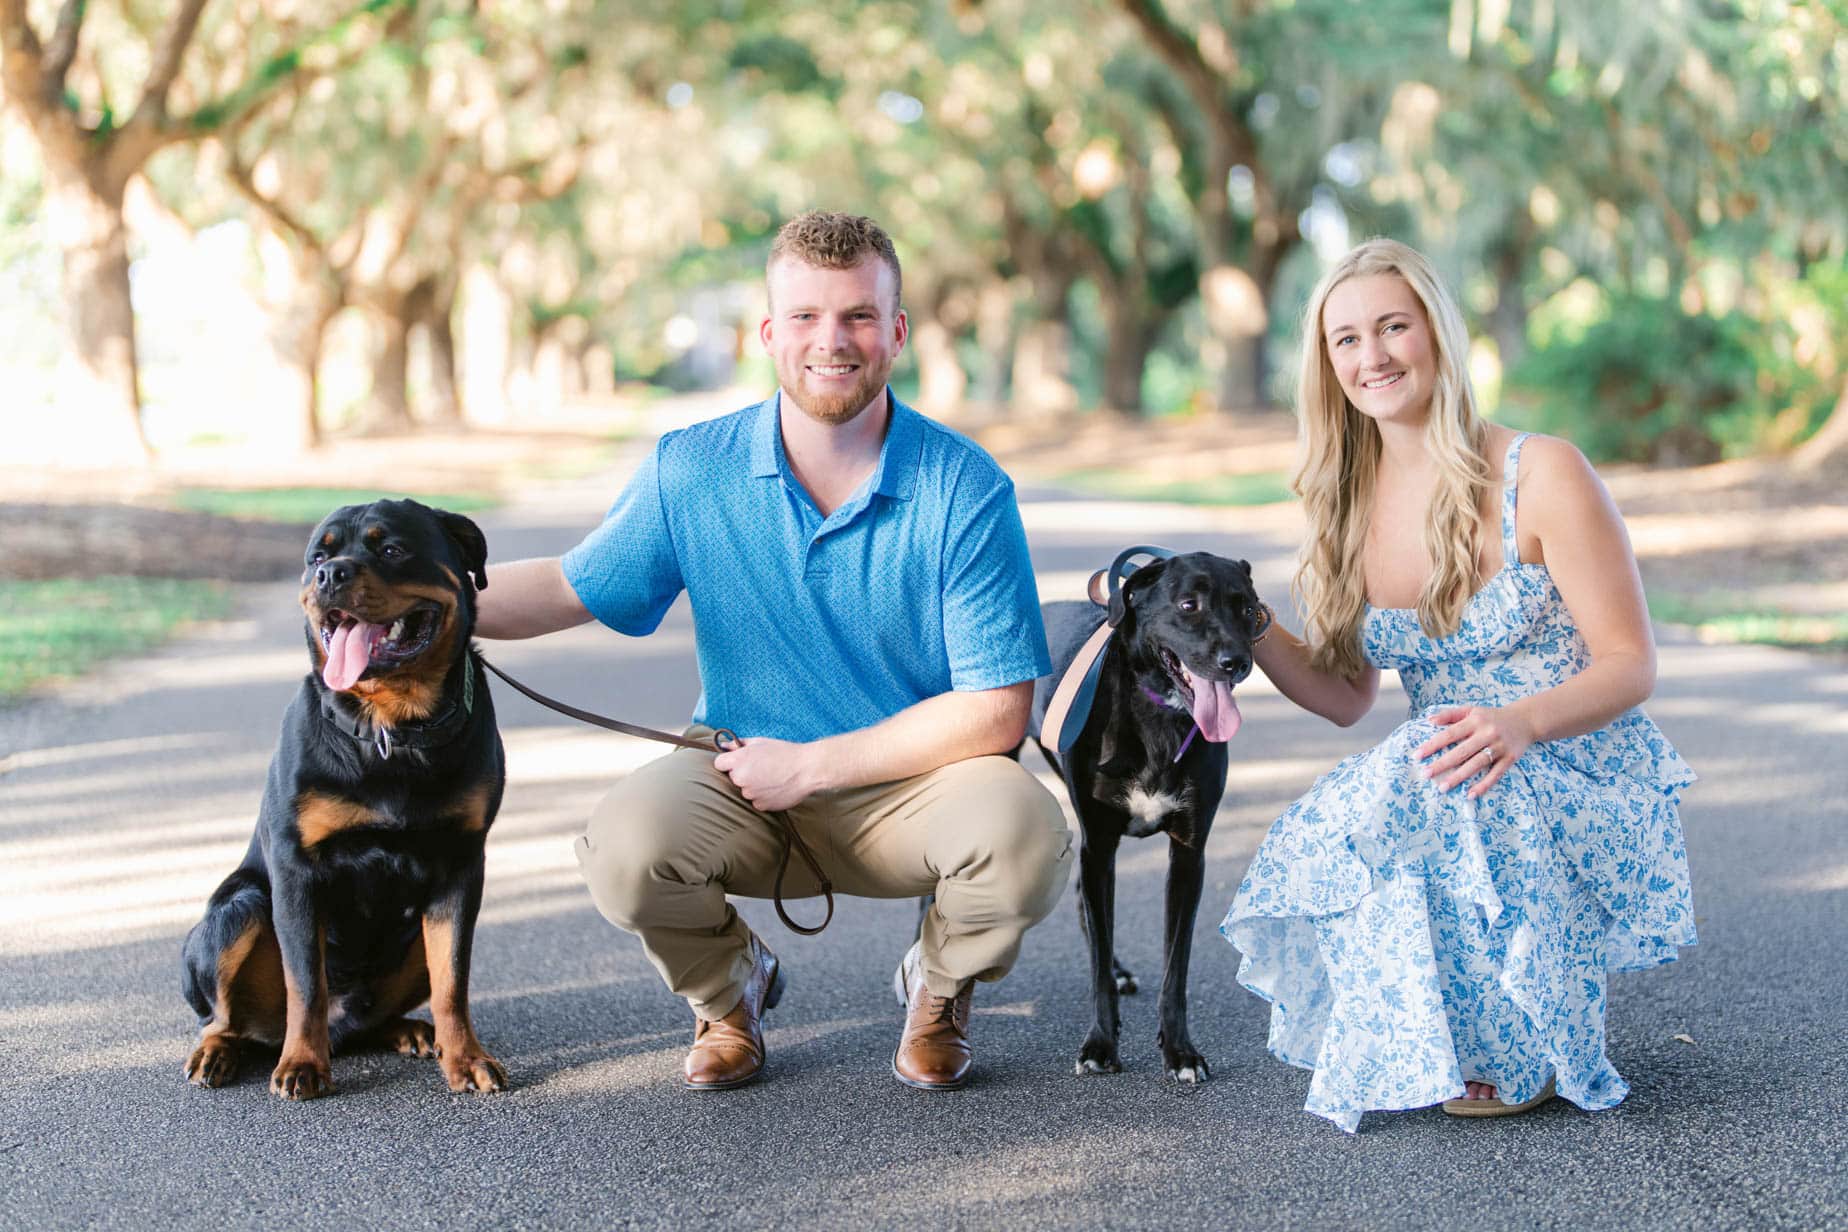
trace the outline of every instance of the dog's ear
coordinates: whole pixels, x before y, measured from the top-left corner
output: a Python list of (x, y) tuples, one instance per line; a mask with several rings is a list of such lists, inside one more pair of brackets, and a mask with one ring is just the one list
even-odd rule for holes
[(1168, 562), (1164, 559), (1156, 559), (1138, 568), (1122, 581), (1116, 594), (1111, 597), (1109, 623), (1114, 627), (1122, 627), (1134, 609), (1140, 594), (1152, 586), (1160, 577)]
[(434, 510), (435, 515), (445, 534), (457, 548), (461, 555), (464, 567), (471, 577), (477, 590), (485, 589), (488, 583), (485, 572), (487, 549), (485, 536), (476, 523), (466, 516), (442, 510)]

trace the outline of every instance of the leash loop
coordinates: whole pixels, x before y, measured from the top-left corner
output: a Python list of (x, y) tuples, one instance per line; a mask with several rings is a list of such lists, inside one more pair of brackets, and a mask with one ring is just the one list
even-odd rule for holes
[[(813, 853), (784, 812), (765, 813), (778, 837), (781, 850), (773, 892), (773, 905), (780, 920), (794, 932), (806, 936), (818, 935), (831, 922), (835, 907), (832, 886)], [(699, 741), (596, 714), (546, 696), (515, 679), (485, 659), (477, 649), (471, 654), (482, 666), (535, 703), (588, 724), (623, 734), (697, 751), (722, 753), (739, 746), (742, 742), (730, 728), (717, 727), (706, 741)], [(792, 852), (799, 855), (815, 876), (826, 903), (826, 913), (821, 923), (812, 927), (803, 926), (791, 917), (784, 906), (782, 889), (788, 870)]]
[[(785, 813), (766, 814), (775, 821), (782, 847), (773, 893), (773, 905), (779, 918), (788, 929), (801, 935), (813, 936), (822, 932), (831, 922), (835, 907), (832, 886), (812, 852)], [(789, 868), (792, 846), (815, 876), (826, 905), (825, 915), (820, 923), (811, 927), (800, 924), (786, 910), (783, 898), (783, 884)]]

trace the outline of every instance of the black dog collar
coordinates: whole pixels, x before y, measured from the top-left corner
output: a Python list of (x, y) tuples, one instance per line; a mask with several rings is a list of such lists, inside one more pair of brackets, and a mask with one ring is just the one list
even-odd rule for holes
[(476, 673), (474, 651), (464, 658), (462, 697), (428, 719), (396, 725), (370, 723), (341, 705), (332, 691), (323, 691), (321, 698), (321, 713), (334, 726), (363, 745), (370, 744), (382, 760), (389, 760), (396, 749), (422, 750), (439, 747), (448, 743), (458, 735), (472, 714)]

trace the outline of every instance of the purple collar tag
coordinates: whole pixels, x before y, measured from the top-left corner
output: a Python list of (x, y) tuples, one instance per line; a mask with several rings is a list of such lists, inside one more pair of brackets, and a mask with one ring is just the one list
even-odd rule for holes
[[(1156, 693), (1145, 685), (1139, 685), (1146, 698), (1153, 703), (1164, 708), (1174, 709), (1169, 704), (1166, 698)], [(1190, 731), (1172, 762), (1178, 762), (1188, 749), (1200, 730), (1196, 723)]]

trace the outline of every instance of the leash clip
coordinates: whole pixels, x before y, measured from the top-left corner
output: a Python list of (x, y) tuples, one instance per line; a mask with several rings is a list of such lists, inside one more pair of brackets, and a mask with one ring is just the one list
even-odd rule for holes
[(379, 725), (375, 727), (374, 746), (381, 760), (389, 760), (395, 748), (390, 727), (386, 725)]

